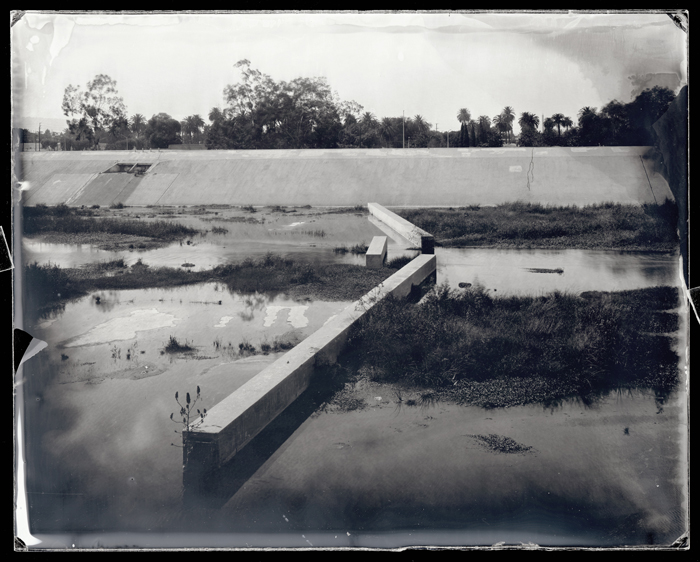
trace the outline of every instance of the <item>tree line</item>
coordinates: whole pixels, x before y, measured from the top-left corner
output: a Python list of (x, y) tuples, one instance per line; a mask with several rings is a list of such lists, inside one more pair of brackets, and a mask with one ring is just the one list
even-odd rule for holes
[[(241, 81), (224, 87), (224, 106), (212, 108), (207, 115), (208, 123), (198, 113), (179, 121), (164, 112), (147, 119), (139, 113), (129, 117), (122, 99), (118, 94), (115, 81), (103, 74), (97, 76), (83, 88), (70, 85), (65, 89), (62, 107), (68, 126), (62, 134), (45, 132), (40, 144), (46, 149), (62, 143), (62, 149), (85, 150), (104, 146), (108, 149), (166, 148), (173, 144), (199, 144), (211, 149), (392, 148), (469, 147), (498, 147), (507, 144), (536, 146), (653, 145), (656, 137), (651, 126), (666, 110), (675, 97), (671, 89), (656, 87), (646, 90), (628, 104), (613, 100), (600, 109), (585, 107), (579, 111), (576, 122), (559, 112), (541, 120), (535, 113), (523, 112), (518, 119), (513, 107), (507, 106), (493, 118), (483, 114), (475, 118), (466, 107), (457, 112), (458, 130), (438, 131), (420, 115), (378, 118), (355, 101), (342, 101), (323, 78), (296, 78), (290, 81), (278, 81), (252, 67), (249, 60), (243, 59), (234, 65), (241, 73)], [(520, 128), (520, 135), (514, 135), (513, 126), (516, 120)], [(31, 138), (33, 133), (25, 132), (25, 138)]]

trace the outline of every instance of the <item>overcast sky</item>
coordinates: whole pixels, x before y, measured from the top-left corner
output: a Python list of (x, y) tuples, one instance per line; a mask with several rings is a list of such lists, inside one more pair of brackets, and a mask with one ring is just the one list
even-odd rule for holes
[(546, 116), (561, 112), (575, 120), (581, 106), (600, 107), (613, 99), (627, 102), (644, 87), (660, 84), (676, 89), (686, 83), (687, 35), (664, 13), (641, 14), (522, 13), (518, 14), (466, 13), (345, 14), (334, 13), (97, 15), (26, 13), (12, 29), (14, 124), (34, 128), (37, 120), (43, 119), (42, 129), (66, 127), (60, 104), (68, 84), (83, 86), (97, 74), (106, 74), (115, 79), (129, 115), (165, 112), (178, 119), (197, 113), (206, 120), (211, 107), (223, 107), (223, 88), (241, 79), (234, 63), (246, 57), (253, 67), (279, 81), (323, 75), (342, 100), (354, 100), (378, 117), (420, 114), (440, 130), (458, 130), (457, 110), (466, 106), (474, 117), (484, 114), (493, 117), (509, 104), (519, 116), (523, 110)]

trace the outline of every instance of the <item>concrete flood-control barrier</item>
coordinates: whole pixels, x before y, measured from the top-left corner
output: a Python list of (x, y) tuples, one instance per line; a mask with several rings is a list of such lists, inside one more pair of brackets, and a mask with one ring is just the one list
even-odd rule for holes
[(369, 246), (365, 254), (366, 268), (379, 269), (383, 266), (386, 259), (387, 252), (388, 238), (387, 236), (375, 236)]
[(309, 385), (315, 366), (335, 363), (339, 354), (344, 350), (351, 326), (378, 302), (389, 295), (398, 298), (408, 297), (415, 287), (427, 283), (434, 283), (436, 274), (436, 255), (420, 255), (357, 301), (349, 306), (318, 330), (212, 408), (199, 426), (183, 433), (184, 485), (190, 489), (198, 489), (202, 484), (202, 478), (219, 468), (228, 461), (306, 390)]
[(409, 241), (421, 249), (421, 254), (434, 254), (434, 237), (430, 234), (414, 225), (408, 221), (377, 203), (368, 203), (369, 212)]
[[(605, 202), (632, 204), (660, 202), (673, 196), (657, 164), (658, 156), (652, 147), (575, 147), (505, 148), (370, 149), (85, 151), (19, 153), (15, 156), (17, 180), (24, 182), (23, 199), (27, 205), (64, 203), (79, 206), (77, 192), (104, 207), (117, 200), (127, 206), (148, 205), (198, 205), (210, 203), (229, 205), (277, 205), (352, 206), (359, 202), (376, 201), (388, 207), (442, 207), (474, 205), (495, 205), (515, 201), (556, 205), (586, 205)], [(144, 169), (143, 181), (127, 186), (119, 193), (87, 178), (107, 173), (115, 166), (128, 172), (136, 163)]]

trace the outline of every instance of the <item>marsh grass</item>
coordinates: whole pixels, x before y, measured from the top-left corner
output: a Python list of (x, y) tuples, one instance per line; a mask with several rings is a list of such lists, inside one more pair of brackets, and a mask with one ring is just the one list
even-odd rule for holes
[(184, 343), (180, 343), (177, 338), (171, 335), (169, 338), (169, 340), (164, 347), (164, 351), (168, 353), (184, 353), (194, 351), (194, 347), (192, 347), (186, 339)]
[(55, 232), (71, 234), (100, 233), (130, 235), (154, 238), (165, 240), (172, 240), (196, 234), (200, 231), (181, 224), (160, 220), (145, 222), (136, 220), (108, 218), (94, 218), (94, 212), (90, 209), (74, 209), (61, 204), (55, 207), (36, 206), (36, 207), (23, 207), (24, 233), (28, 235)]
[(678, 357), (673, 350), (673, 337), (667, 335), (678, 328), (678, 316), (671, 310), (679, 306), (676, 288), (662, 287), (612, 293), (585, 293), (581, 296), (556, 292), (540, 297), (492, 297), (483, 287), (475, 286), (465, 290), (453, 290), (442, 284), (418, 305), (388, 298), (377, 304), (355, 325), (350, 339), (353, 349), (361, 350), (368, 370), (378, 382), (395, 383), (447, 393), (459, 400), (488, 407), (503, 406), (627, 387), (638, 387), (671, 390), (678, 382)]
[(586, 206), (554, 206), (517, 202), (491, 207), (470, 206), (457, 209), (405, 209), (397, 211), (402, 217), (434, 235), (437, 245), (456, 247), (478, 246), (552, 248), (629, 249), (644, 249), (662, 251), (672, 251), (678, 247), (677, 224), (677, 205), (669, 199), (660, 204), (627, 205), (612, 203), (604, 203)]
[(340, 246), (334, 247), (333, 252), (341, 254), (350, 253), (356, 255), (365, 255), (369, 246), (363, 242), (349, 247), (344, 245)]
[(391, 259), (386, 262), (385, 267), (392, 269), (400, 269), (412, 261), (415, 258), (408, 256), (398, 256)]
[(61, 307), (62, 302), (83, 296), (94, 290), (117, 290), (172, 287), (217, 281), (223, 282), (231, 292), (249, 293), (286, 294), (293, 298), (316, 298), (333, 301), (356, 300), (380, 283), (391, 273), (385, 269), (369, 270), (365, 267), (347, 264), (312, 265), (275, 255), (270, 253), (258, 259), (249, 258), (239, 263), (220, 265), (212, 269), (193, 271), (188, 268), (152, 267), (139, 260), (129, 267), (124, 267), (123, 259), (77, 268), (62, 268), (53, 264), (40, 265), (34, 262), (25, 267), (27, 310), (40, 316)]

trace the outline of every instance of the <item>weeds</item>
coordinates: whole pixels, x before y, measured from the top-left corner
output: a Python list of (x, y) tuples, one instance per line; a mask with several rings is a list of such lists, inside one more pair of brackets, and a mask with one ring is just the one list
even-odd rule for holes
[[(179, 407), (180, 405), (179, 417), (183, 421), (175, 420), (174, 417), (174, 413), (170, 413), (170, 420), (176, 423), (181, 424), (184, 431), (189, 431), (202, 423), (207, 414), (206, 407), (201, 410), (195, 408), (196, 403), (201, 399), (200, 387), (197, 385), (196, 394), (194, 401), (191, 400), (190, 393), (186, 393), (185, 403), (184, 405), (179, 402), (179, 393), (175, 392), (175, 399)], [(171, 446), (176, 446), (172, 442)], [(179, 433), (176, 429), (176, 433)]]
[(177, 338), (171, 335), (168, 342), (164, 347), (164, 351), (168, 353), (184, 353), (194, 351), (194, 347), (192, 347), (186, 339), (184, 344), (182, 344), (177, 340)]
[(224, 235), (228, 233), (229, 231), (228, 229), (221, 227), (215, 226), (213, 227), (212, 228), (212, 233), (215, 234)]
[(420, 404), (428, 404), (442, 393), (448, 393), (459, 400), (487, 407), (503, 406), (549, 399), (559, 396), (594, 393), (619, 387), (638, 387), (671, 390), (678, 382), (678, 358), (673, 349), (673, 340), (667, 334), (678, 326), (678, 317), (672, 310), (678, 306), (678, 290), (668, 287), (611, 293), (585, 293), (579, 296), (556, 292), (540, 297), (493, 297), (479, 285), (455, 292), (446, 285), (441, 285), (426, 297), (420, 306), (388, 298), (375, 305), (354, 327), (350, 339), (353, 349), (361, 349), (368, 372), (379, 382), (398, 383), (435, 392), (421, 395)]
[(333, 250), (336, 253), (344, 254), (348, 252), (357, 255), (363, 255), (367, 252), (368, 246), (364, 242), (350, 247), (344, 245), (335, 247)]
[(39, 206), (23, 208), (24, 222), (24, 232), (28, 235), (55, 232), (70, 234), (91, 234), (100, 233), (129, 235), (147, 237), (166, 240), (170, 240), (196, 234), (198, 230), (177, 223), (173, 223), (161, 220), (145, 222), (123, 218), (104, 218), (98, 220), (92, 217), (93, 211), (89, 209), (73, 209), (64, 205), (58, 205), (54, 207)]
[(408, 256), (398, 256), (391, 259), (386, 262), (386, 267), (392, 269), (401, 269), (415, 258)]
[(574, 206), (562, 206), (558, 207), (518, 202), (504, 204), (496, 207), (481, 207), (474, 205), (459, 209), (400, 209), (399, 214), (410, 222), (434, 235), (437, 243), (444, 246), (461, 247), (474, 246), (608, 249), (648, 249), (660, 251), (671, 251), (677, 248), (677, 208), (674, 202), (666, 200), (662, 205), (646, 204), (640, 206), (606, 203), (580, 207)]
[(62, 306), (62, 302), (83, 296), (93, 291), (167, 287), (172, 287), (217, 281), (223, 283), (229, 290), (244, 293), (262, 293), (273, 294), (283, 292), (294, 298), (316, 298), (335, 301), (355, 300), (368, 292), (387, 277), (392, 271), (385, 269), (370, 270), (361, 266), (346, 264), (311, 265), (272, 254), (256, 259), (247, 259), (239, 263), (220, 265), (210, 269), (196, 271), (189, 269), (190, 263), (178, 268), (164, 267), (150, 267), (139, 259), (130, 267), (125, 267), (123, 260), (115, 260), (81, 268), (62, 268), (53, 264), (40, 265), (35, 262), (25, 266), (25, 294), (27, 309), (32, 314), (42, 316)]

